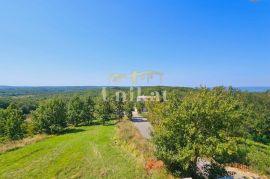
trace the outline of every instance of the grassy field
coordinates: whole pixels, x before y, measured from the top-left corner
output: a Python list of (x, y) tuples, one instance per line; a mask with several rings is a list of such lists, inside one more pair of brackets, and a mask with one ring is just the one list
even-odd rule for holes
[(116, 145), (114, 143), (113, 137), (115, 133), (115, 126), (92, 126), (90, 127), (82, 127), (63, 135), (55, 136), (33, 144), (0, 155), (0, 178), (145, 178), (148, 176), (142, 166), (138, 166), (134, 157)]

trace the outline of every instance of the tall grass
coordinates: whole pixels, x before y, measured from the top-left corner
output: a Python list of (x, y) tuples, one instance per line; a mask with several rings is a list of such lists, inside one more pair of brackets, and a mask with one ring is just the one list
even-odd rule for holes
[[(140, 165), (144, 165), (146, 170), (147, 170), (147, 165), (149, 162), (156, 161), (155, 154), (154, 156), (155, 150), (155, 148), (153, 144), (147, 140), (143, 138), (141, 134), (139, 132), (130, 121), (126, 120), (124, 120), (117, 124), (116, 142), (123, 148), (131, 153), (136, 157), (139, 166)], [(158, 170), (148, 171), (148, 173), (149, 177), (154, 178), (175, 178), (171, 175), (170, 175), (168, 171), (163, 167), (164, 168), (159, 168)]]

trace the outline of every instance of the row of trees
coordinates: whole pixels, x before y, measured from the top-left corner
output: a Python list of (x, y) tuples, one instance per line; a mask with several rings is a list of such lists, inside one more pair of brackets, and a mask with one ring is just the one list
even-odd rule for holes
[(94, 120), (101, 121), (104, 125), (108, 121), (116, 118), (120, 119), (124, 117), (124, 115), (131, 117), (130, 114), (133, 108), (133, 104), (129, 102), (118, 101), (110, 100), (111, 99), (105, 100), (101, 98), (96, 98), (88, 97), (82, 98), (78, 96), (74, 96), (67, 102), (60, 98), (53, 98), (45, 101), (41, 103), (37, 110), (33, 112), (32, 119), (34, 126), (35, 131), (42, 133), (47, 133), (51, 134), (60, 133), (69, 125), (79, 126), (80, 125), (91, 125)]
[(17, 140), (22, 138), (26, 136), (30, 133), (33, 134), (38, 133), (57, 134), (61, 133), (70, 125), (76, 126), (83, 125), (91, 125), (94, 120), (103, 124), (112, 119), (121, 119), (125, 116), (131, 118), (134, 105), (132, 102), (124, 102), (121, 97), (119, 101), (117, 101), (110, 99), (104, 100), (101, 98), (94, 98), (90, 96), (84, 97), (74, 96), (69, 99), (58, 97), (54, 97), (40, 102), (40, 103), (36, 110), (32, 111), (30, 120), (26, 120), (26, 115), (23, 114), (23, 112), (18, 105), (11, 104), (10, 106), (5, 109), (0, 109), (0, 142), (4, 140)]
[[(157, 150), (156, 153), (157, 157), (165, 162), (169, 169), (177, 175), (198, 178), (202, 177), (203, 173), (199, 173), (198, 163), (202, 159), (212, 163), (205, 168), (210, 171), (203, 177), (212, 178), (217, 178), (223, 175), (225, 171), (217, 163), (229, 162), (235, 162), (238, 156), (244, 154), (240, 151), (239, 146), (244, 140), (248, 138), (251, 133), (260, 129), (258, 126), (269, 126), (266, 119), (270, 119), (265, 112), (260, 118), (255, 118), (260, 111), (256, 110), (250, 101), (247, 102), (246, 98), (243, 94), (231, 89), (227, 89), (220, 87), (212, 90), (204, 88), (190, 92), (189, 94), (182, 98), (178, 95), (170, 94), (169, 101), (157, 103), (147, 102), (147, 108), (149, 112), (148, 116), (152, 123), (155, 130), (154, 141)], [(269, 132), (269, 128), (261, 127), (265, 133)], [(214, 165), (217, 169), (213, 169)]]

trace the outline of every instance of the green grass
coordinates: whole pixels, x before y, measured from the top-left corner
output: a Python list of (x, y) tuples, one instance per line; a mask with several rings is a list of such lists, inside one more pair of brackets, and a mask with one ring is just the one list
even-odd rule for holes
[(128, 153), (116, 145), (114, 144), (115, 126), (93, 126), (89, 127), (81, 127), (71, 133), (52, 137), (37, 143), (29, 145), (19, 149), (5, 153), (0, 156), (0, 178), (118, 178), (146, 178), (147, 175), (142, 166), (138, 166), (135, 159)]

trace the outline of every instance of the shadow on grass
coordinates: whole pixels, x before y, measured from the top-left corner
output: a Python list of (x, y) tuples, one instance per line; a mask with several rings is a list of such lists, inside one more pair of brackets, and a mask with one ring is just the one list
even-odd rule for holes
[(76, 133), (83, 132), (86, 130), (79, 128), (68, 128), (64, 131), (62, 131), (64, 132), (59, 135), (65, 134)]
[[(19, 149), (26, 147), (24, 146), (19, 146), (9, 149), (7, 149), (7, 150), (1, 153), (0, 152), (0, 156), (9, 152), (15, 151)], [(42, 149), (38, 149), (34, 151), (33, 151), (29, 154), (23, 156), (16, 160), (15, 162), (27, 157), (33, 154), (34, 153), (35, 153), (41, 150)]]
[(0, 153), (0, 156), (6, 153), (18, 150), (19, 149), (23, 147), (14, 147), (16, 148), (12, 148)]

